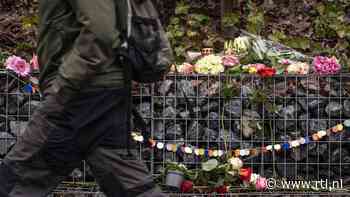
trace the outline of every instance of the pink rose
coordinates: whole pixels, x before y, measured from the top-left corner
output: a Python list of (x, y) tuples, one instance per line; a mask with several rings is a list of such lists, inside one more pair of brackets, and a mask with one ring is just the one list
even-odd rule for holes
[(180, 65), (178, 69), (179, 72), (183, 74), (192, 74), (194, 71), (194, 66), (188, 63), (184, 63)]
[(13, 71), (21, 76), (25, 77), (26, 76), (30, 73), (30, 64), (29, 64), (23, 59), (17, 56), (11, 56), (6, 60), (5, 64), (6, 68)]
[(267, 179), (263, 177), (259, 177), (258, 179), (257, 177), (256, 186), (256, 190), (260, 191), (264, 191), (267, 187)]
[(223, 57), (222, 60), (224, 66), (228, 67), (232, 67), (234, 66), (239, 65), (240, 62), (239, 61), (238, 57), (237, 57), (233, 55), (227, 55)]

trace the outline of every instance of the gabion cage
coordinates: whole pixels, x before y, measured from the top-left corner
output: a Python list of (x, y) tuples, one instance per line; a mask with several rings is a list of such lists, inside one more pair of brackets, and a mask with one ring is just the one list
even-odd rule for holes
[[(134, 106), (147, 123), (147, 128), (142, 131), (144, 136), (166, 143), (172, 143), (188, 145), (204, 148), (213, 148), (225, 150), (248, 149), (283, 143), (301, 137), (311, 137), (315, 132), (328, 129), (350, 118), (350, 74), (341, 74), (329, 76), (305, 75), (283, 75), (270, 78), (263, 78), (252, 75), (220, 75), (216, 76), (202, 75), (184, 75), (170, 74), (162, 81), (151, 85), (135, 84), (133, 90), (133, 98)], [(320, 141), (314, 141), (308, 144), (286, 151), (278, 151), (264, 152), (251, 156), (242, 157), (245, 165), (253, 168), (255, 172), (269, 178), (297, 180), (317, 180), (326, 179), (330, 181), (342, 180), (342, 187), (335, 193), (321, 193), (317, 195), (348, 195), (350, 183), (350, 136), (349, 131), (333, 134)], [(15, 75), (3, 70), (0, 75), (1, 86), (0, 99), (0, 141), (0, 155), (4, 156), (10, 147), (14, 144), (16, 137), (22, 133), (32, 113), (40, 103), (40, 95), (23, 93), (23, 84)], [(194, 154), (184, 154), (180, 152), (169, 152), (140, 144), (139, 148), (142, 158), (155, 176), (160, 175), (167, 161), (177, 161), (185, 164), (190, 168), (200, 168), (202, 159)], [(54, 196), (64, 196), (63, 193), (80, 191), (88, 196), (102, 196), (87, 166), (84, 161), (81, 168), (75, 170), (59, 188)], [(261, 193), (253, 193), (240, 189), (240, 195), (264, 195)], [(267, 194), (278, 194), (284, 197), (281, 190), (277, 189)], [(199, 194), (176, 194), (180, 196), (206, 196)]]

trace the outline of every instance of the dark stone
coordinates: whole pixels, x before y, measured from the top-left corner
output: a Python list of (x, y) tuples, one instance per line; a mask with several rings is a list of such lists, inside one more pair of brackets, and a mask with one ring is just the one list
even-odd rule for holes
[(8, 109), (7, 113), (10, 115), (17, 115), (17, 112), (20, 107), (20, 105), (14, 100), (9, 100), (8, 105)]
[(6, 132), (0, 132), (1, 145), (0, 146), (0, 155), (3, 156), (8, 152), (10, 147), (14, 145), (16, 141), (15, 137)]
[[(304, 111), (308, 111), (308, 112), (316, 110), (319, 108), (321, 109), (325, 107), (326, 102), (325, 99), (321, 99), (325, 97), (320, 97), (320, 99), (318, 98), (312, 98), (298, 99), (298, 102), (303, 109)], [(309, 95), (309, 97), (315, 97), (318, 95)]]
[(345, 100), (343, 106), (343, 113), (345, 116), (349, 118), (350, 116), (350, 100)]
[(290, 157), (294, 159), (296, 161), (300, 161), (307, 157), (306, 151), (300, 148), (295, 148), (297, 149), (292, 149), (290, 155)]
[(36, 109), (38, 109), (40, 107), (41, 103), (40, 101), (30, 101), (29, 103), (29, 101), (25, 103), (21, 108), (20, 114), (23, 115), (32, 115)]
[(213, 101), (208, 103), (207, 103), (202, 106), (201, 111), (203, 112), (218, 111), (219, 107), (219, 103), (215, 101)]
[(220, 120), (220, 115), (218, 113), (214, 112), (210, 112), (206, 118), (208, 121), (208, 128), (215, 130), (219, 130)]
[(157, 121), (155, 121), (154, 124), (154, 138), (159, 140), (163, 140), (165, 135), (165, 126), (163, 121), (159, 120)]
[(181, 126), (178, 124), (173, 125), (169, 126), (166, 130), (166, 134), (165, 139), (168, 140), (178, 140), (182, 139), (183, 135), (183, 132)]
[(252, 136), (257, 129), (258, 131), (258, 125), (257, 125), (260, 120), (260, 115), (255, 111), (249, 110), (245, 110), (243, 113), (242, 120), (241, 118), (242, 126), (242, 133), (245, 138), (248, 138)]
[(186, 111), (181, 111), (179, 114), (180, 117), (184, 119), (190, 118), (190, 113), (187, 109)]
[(28, 122), (24, 121), (10, 121), (10, 132), (16, 136), (20, 136), (24, 133), (27, 126)]
[(342, 104), (341, 104), (338, 102), (330, 102), (325, 109), (325, 110), (328, 115), (328, 116), (336, 118), (338, 117), (339, 119), (342, 113), (342, 108), (343, 110)]
[(231, 101), (225, 104), (224, 107), (224, 111), (227, 115), (228, 117), (233, 118), (237, 118), (241, 117), (241, 104), (240, 100), (231, 100)]
[[(209, 97), (215, 95), (219, 93), (220, 86), (220, 82), (216, 82), (210, 83), (210, 81), (208, 85), (208, 82), (206, 81), (202, 83), (201, 83), (199, 87), (199, 93), (201, 97)], [(209, 89), (208, 87), (209, 86)]]
[(322, 157), (323, 155), (328, 154), (328, 145), (326, 144), (318, 144), (317, 146), (315, 143), (312, 143), (308, 145), (310, 147), (311, 144), (315, 144), (316, 146), (313, 149), (312, 147), (313, 151), (309, 151), (309, 156), (316, 156), (314, 157), (320, 156)]
[(340, 162), (344, 163), (344, 159), (348, 159), (349, 158), (346, 158), (350, 156), (349, 153), (349, 151), (343, 148), (341, 149), (339, 148), (331, 152), (330, 162), (333, 163), (342, 163)]
[(218, 132), (209, 128), (204, 128), (203, 131), (202, 140), (208, 141), (210, 142), (214, 142), (218, 140)]
[(309, 135), (320, 130), (324, 130), (328, 129), (328, 121), (323, 119), (312, 119), (307, 117), (307, 114), (305, 114), (299, 117), (300, 121), (299, 120), (300, 126), (300, 128), (304, 133), (305, 134), (309, 133)]
[(241, 88), (241, 96), (245, 98), (247, 98), (252, 95), (253, 91), (252, 87), (246, 85), (242, 85)]
[(139, 113), (144, 119), (146, 123), (147, 124), (148, 124), (150, 120), (148, 119), (152, 117), (151, 104), (147, 102), (145, 102), (140, 104), (137, 107), (137, 109)]
[(177, 83), (177, 96), (182, 97), (186, 96), (187, 97), (194, 97), (196, 94), (193, 86), (191, 82), (192, 81), (186, 80), (182, 80)]
[(177, 113), (176, 114), (176, 109), (172, 107), (166, 107), (168, 108), (164, 109), (162, 116), (165, 118), (175, 118)]
[(170, 90), (172, 85), (174, 84), (173, 80), (164, 80), (163, 82), (162, 80), (161, 86), (160, 84), (159, 91), (160, 95), (165, 95), (163, 96), (167, 95), (167, 94)]
[(298, 110), (296, 106), (294, 105), (290, 105), (286, 107), (278, 106), (279, 109), (278, 112), (279, 119), (277, 120), (276, 121), (276, 125), (278, 129), (279, 130), (283, 132), (284, 131), (292, 131), (296, 129), (297, 122), (296, 119)]
[(201, 131), (203, 130), (203, 126), (197, 121), (193, 121), (189, 126), (187, 132), (187, 139), (190, 140), (194, 140), (192, 141), (199, 139), (201, 135)]
[(6, 102), (6, 95), (0, 95), (0, 105), (1, 107), (5, 106)]

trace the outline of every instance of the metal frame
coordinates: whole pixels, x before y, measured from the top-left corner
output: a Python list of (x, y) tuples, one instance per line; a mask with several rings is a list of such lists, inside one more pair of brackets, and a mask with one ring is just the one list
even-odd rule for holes
[[(229, 133), (230, 140), (226, 140), (227, 149), (244, 148), (250, 148), (283, 142), (281, 136), (288, 136), (300, 137), (314, 133), (309, 126), (316, 127), (330, 127), (349, 118), (350, 114), (342, 109), (339, 113), (331, 116), (325, 112), (325, 108), (330, 102), (344, 106), (344, 100), (350, 100), (350, 74), (343, 74), (328, 76), (305, 75), (299, 76), (277, 76), (266, 79), (251, 75), (232, 76), (223, 74), (218, 76), (200, 75), (183, 75), (171, 74), (166, 77), (165, 81), (153, 84), (135, 84), (133, 92), (133, 99), (135, 104), (148, 124), (147, 134), (151, 137), (164, 142), (191, 144), (195, 146), (224, 148), (224, 141), (221, 137), (226, 132), (221, 132), (223, 128)], [(332, 180), (336, 180), (340, 178), (349, 179), (350, 159), (350, 136), (348, 131), (342, 135), (313, 144), (305, 145), (302, 154), (303, 159), (299, 161), (291, 158), (291, 153), (272, 153), (262, 154), (254, 158), (244, 158), (246, 165), (252, 167), (262, 175), (271, 175), (271, 170), (275, 170), (274, 175), (279, 174), (282, 178), (294, 173), (308, 179), (317, 179), (326, 178)], [(32, 95), (12, 90), (20, 89), (23, 85), (13, 74), (3, 70), (0, 74), (0, 80), (3, 85), (0, 90), (0, 117), (3, 124), (0, 139), (0, 149), (3, 151), (16, 141), (13, 134), (5, 135), (5, 132), (12, 132), (15, 121), (28, 121), (32, 112), (31, 105), (27, 105), (28, 109), (24, 110), (22, 104), (38, 100), (39, 94)], [(191, 155), (182, 157), (173, 153), (146, 148), (145, 146), (140, 146), (140, 155), (155, 176), (160, 174), (159, 170), (165, 167), (166, 160), (185, 162), (190, 168), (200, 168), (200, 161)], [(90, 194), (86, 196), (96, 196), (98, 187), (90, 185), (86, 188), (63, 185), (57, 189), (57, 195), (71, 191)], [(67, 180), (76, 183), (88, 183), (93, 181), (84, 161), (81, 168)], [(255, 128), (252, 138), (245, 138), (241, 131), (244, 126), (242, 119), (244, 115), (247, 119), (243, 120), (254, 123), (258, 122), (264, 126), (258, 136)], [(252, 105), (252, 95), (245, 95), (251, 91), (256, 92), (265, 93), (266, 102), (260, 103), (258, 107)], [(238, 112), (229, 113), (223, 107), (228, 103), (238, 102), (240, 107)], [(232, 88), (236, 89), (236, 93), (226, 100), (223, 91), (228, 84), (235, 84)], [(217, 137), (201, 135), (205, 127), (210, 127)], [(174, 124), (178, 124), (178, 129), (183, 135), (168, 134)], [(276, 114), (267, 112), (269, 105), (280, 107)], [(263, 196), (265, 193), (243, 193), (229, 195)], [(258, 109), (260, 118), (247, 116), (247, 111), (252, 115)], [(207, 194), (177, 194), (177, 196), (204, 196)], [(341, 193), (320, 193), (319, 195), (332, 195), (345, 194), (348, 190)], [(290, 111), (284, 112), (285, 116), (280, 114), (288, 107)], [(288, 194), (300, 195), (297, 191)], [(305, 130), (300, 128), (304, 125), (308, 125)], [(206, 91), (212, 91), (211, 95), (207, 95)], [(271, 124), (271, 129), (267, 128), (267, 123)], [(289, 93), (285, 94), (284, 89), (288, 89)], [(190, 131), (190, 125), (196, 131)], [(296, 151), (293, 157), (299, 157)], [(319, 84), (323, 88), (316, 88)], [(313, 105), (313, 109), (306, 107)], [(193, 122), (200, 123), (193, 126)], [(279, 191), (275, 195), (282, 195)], [(266, 193), (267, 196), (275, 193)]]

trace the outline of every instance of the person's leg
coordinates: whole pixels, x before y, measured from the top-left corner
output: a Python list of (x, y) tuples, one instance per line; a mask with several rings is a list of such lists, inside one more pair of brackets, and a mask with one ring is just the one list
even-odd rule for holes
[(42, 150), (46, 144), (48, 136), (53, 130), (60, 130), (67, 121), (67, 116), (62, 116), (61, 114), (63, 107), (55, 102), (54, 97), (49, 97), (44, 101), (42, 102), (42, 106), (33, 114), (23, 135), (17, 137), (17, 142), (3, 160), (0, 166), (0, 197), (44, 197), (60, 183), (67, 174), (68, 176), (72, 169), (66, 166), (62, 165), (59, 171), (52, 170), (47, 161)]
[(116, 149), (104, 147), (101, 146), (96, 149), (88, 156), (87, 161), (95, 177), (103, 192), (109, 197), (117, 197), (121, 196), (126, 197), (165, 197), (166, 195), (161, 192), (154, 182), (152, 176), (143, 162), (137, 159), (136, 151), (132, 151), (133, 155), (128, 155), (128, 151), (124, 149)]

